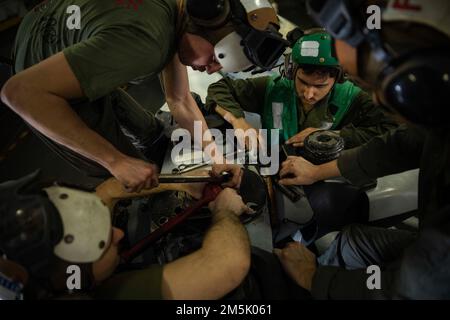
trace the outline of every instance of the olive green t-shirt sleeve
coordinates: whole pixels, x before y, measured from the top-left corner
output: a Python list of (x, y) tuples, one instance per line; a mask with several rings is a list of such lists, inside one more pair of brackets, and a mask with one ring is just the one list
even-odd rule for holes
[(362, 91), (355, 98), (346, 117), (343, 120), (344, 125), (340, 130), (340, 135), (344, 140), (346, 149), (352, 148), (364, 144), (376, 136), (381, 135), (392, 129), (397, 128), (395, 122), (386, 116), (379, 107), (375, 106), (370, 96), (366, 92)]
[(217, 82), (210, 85), (208, 89), (208, 95), (206, 99), (205, 107), (209, 112), (213, 111), (217, 104), (238, 118), (244, 117), (244, 111), (262, 114), (264, 107), (266, 88), (269, 77), (259, 77), (244, 80), (240, 79), (234, 80), (227, 78), (222, 79)]
[(114, 275), (95, 289), (93, 295), (95, 299), (122, 300), (157, 300), (162, 299), (162, 282), (163, 266), (159, 265), (153, 265), (145, 269), (125, 272)]
[(158, 73), (160, 71), (163, 60), (162, 54), (158, 45), (151, 35), (145, 32), (142, 29), (129, 26), (127, 28), (121, 27), (113, 27), (107, 28), (86, 40), (82, 41), (63, 50), (63, 52), (71, 68), (79, 82), (83, 91), (87, 98), (91, 101), (95, 100), (106, 95), (118, 87), (130, 81), (140, 77)]
[(414, 169), (419, 167), (424, 143), (424, 134), (418, 130), (404, 126), (400, 126), (399, 128), (389, 131), (384, 135), (375, 137), (367, 143), (355, 148), (343, 151), (337, 162), (339, 170), (342, 176), (351, 182), (356, 185), (362, 185), (376, 178), (409, 170)]

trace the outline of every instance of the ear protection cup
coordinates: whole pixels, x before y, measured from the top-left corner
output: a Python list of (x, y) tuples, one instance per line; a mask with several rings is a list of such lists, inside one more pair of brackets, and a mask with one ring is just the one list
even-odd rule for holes
[(284, 64), (283, 76), (289, 80), (293, 80), (294, 79), (295, 71), (295, 65), (292, 60), (292, 56), (291, 53), (289, 53), (285, 55)]
[[(342, 83), (346, 81), (345, 74), (345, 73), (342, 67), (340, 67), (338, 68), (339, 72), (336, 77), (336, 83)], [(335, 41), (333, 37), (332, 41), (332, 45), (331, 47), (332, 51), (332, 55), (335, 57), (337, 57), (337, 54), (335, 48)]]
[[(283, 76), (289, 80), (293, 80), (294, 79), (295, 71), (295, 65), (292, 59), (292, 53), (289, 53), (285, 55), (284, 64)], [(297, 27), (287, 33), (286, 37), (287, 39), (290, 43), (290, 47), (293, 48), (297, 41), (304, 35), (304, 31)]]
[(338, 70), (339, 70), (337, 75), (336, 78), (336, 82), (339, 83), (344, 83), (346, 80), (344, 71), (341, 66), (340, 68), (339, 66)]
[(392, 60), (383, 70), (378, 77), (379, 80), (376, 89), (377, 94), (380, 98), (382, 103), (392, 107), (409, 120), (419, 124), (430, 125), (448, 125), (449, 121), (450, 110), (448, 101), (450, 92), (450, 50), (446, 53), (434, 51), (432, 52), (423, 51), (412, 55), (405, 56)]
[(188, 0), (186, 4), (186, 9), (188, 14), (192, 20), (195, 24), (202, 27), (213, 28), (218, 28), (222, 26), (227, 22), (230, 12), (230, 6), (228, 0)]

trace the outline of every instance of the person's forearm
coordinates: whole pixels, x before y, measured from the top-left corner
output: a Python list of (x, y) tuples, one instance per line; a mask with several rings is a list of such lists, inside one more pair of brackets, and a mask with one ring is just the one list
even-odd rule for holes
[(219, 299), (237, 287), (242, 281), (248, 272), (250, 265), (250, 244), (246, 230), (237, 217), (233, 213), (222, 212), (214, 215), (213, 225), (207, 232), (204, 238), (202, 248), (189, 255), (176, 260), (164, 266), (163, 275), (162, 294), (165, 299)]
[(203, 243), (202, 250), (207, 254), (225, 260), (222, 262), (226, 263), (226, 258), (224, 257), (227, 253), (242, 257), (250, 256), (250, 243), (247, 231), (243, 224), (241, 222), (238, 216), (230, 212), (223, 212), (214, 213), (212, 225), (205, 236)]
[(106, 140), (86, 125), (71, 108), (65, 99), (46, 92), (29, 90), (20, 94), (16, 94), (14, 99), (6, 101), (9, 107), (17, 113), (28, 123), (44, 135), (56, 142), (100, 164), (109, 170), (112, 164), (119, 159), (124, 156)]
[(210, 264), (209, 268), (205, 268), (205, 272), (207, 272), (210, 283), (222, 284), (216, 293), (218, 298), (232, 290), (241, 283), (247, 273), (250, 266), (250, 242), (247, 231), (240, 221), (239, 217), (230, 212), (220, 212), (213, 215), (213, 224), (205, 236), (201, 250), (205, 258)]
[(350, 125), (343, 127), (340, 131), (340, 136), (344, 139), (345, 143), (345, 149), (350, 149), (364, 144), (368, 142), (373, 138), (384, 134), (388, 131), (395, 128), (394, 126), (383, 125), (381, 122), (380, 124), (369, 126), (358, 126), (356, 127), (350, 124)]
[(266, 84), (269, 78), (270, 77), (257, 77), (259, 78), (233, 80), (229, 78), (225, 78), (215, 83), (211, 84), (208, 88), (208, 95), (206, 98), (205, 107), (211, 111), (217, 106), (221, 106), (226, 111), (234, 115), (236, 118), (240, 118), (244, 117), (244, 111), (256, 113), (260, 114), (263, 110), (265, 94), (266, 94)]
[(218, 114), (226, 121), (233, 126), (234, 129), (238, 129), (238, 128), (242, 129), (247, 123), (245, 119), (245, 117), (237, 117), (230, 112), (221, 107), (222, 106), (217, 105), (215, 109)]
[(355, 148), (346, 150), (341, 153), (337, 163), (340, 171), (343, 176), (352, 183), (356, 185), (362, 185), (369, 182), (374, 179), (384, 176), (398, 173), (417, 168), (420, 164), (420, 160), (422, 156), (424, 141), (427, 135), (420, 130), (404, 127), (400, 127), (395, 130), (389, 131), (384, 135), (375, 137), (367, 143)]
[[(181, 127), (189, 131), (194, 142), (194, 145), (204, 149), (207, 156), (211, 158), (214, 163), (224, 163), (223, 152), (216, 144), (209, 131), (209, 129), (203, 116), (199, 109), (192, 98), (191, 105), (171, 102), (169, 105), (174, 118)], [(197, 130), (196, 134), (194, 123), (201, 123), (201, 131)]]
[[(203, 137), (208, 128), (204, 117), (196, 104), (192, 101), (191, 107), (188, 104), (174, 103), (169, 104), (170, 109), (173, 116), (176, 122), (183, 128), (189, 131), (193, 139), (198, 139), (193, 141), (198, 145), (204, 147), (212, 141), (207, 141), (203, 142)], [(198, 137), (195, 135), (194, 126), (195, 122), (201, 123), (202, 129), (201, 133), (202, 137)]]
[(320, 181), (325, 180), (331, 178), (340, 177), (341, 175), (337, 164), (337, 160), (334, 160), (317, 166), (316, 168), (315, 175), (316, 181)]
[(217, 113), (225, 120), (233, 126), (237, 119), (242, 119), (242, 117), (238, 117), (234, 116), (231, 112), (228, 111), (224, 108), (218, 105), (215, 108), (216, 113)]
[[(206, 147), (212, 141), (207, 141), (203, 142), (203, 134), (209, 129), (201, 112), (190, 91), (187, 69), (180, 61), (178, 55), (175, 55), (173, 59), (165, 68), (162, 74), (162, 80), (164, 85), (166, 100), (172, 115), (180, 127), (188, 130), (198, 146)], [(202, 137), (197, 137), (194, 133), (194, 124), (199, 120), (203, 128), (201, 131)]]

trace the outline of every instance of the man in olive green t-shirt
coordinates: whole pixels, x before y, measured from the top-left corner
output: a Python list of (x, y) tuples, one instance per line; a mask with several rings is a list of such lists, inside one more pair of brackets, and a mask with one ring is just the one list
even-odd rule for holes
[[(51, 148), (69, 162), (90, 175), (105, 177), (112, 174), (132, 192), (155, 186), (157, 182), (157, 168), (147, 162), (121, 131), (122, 118), (132, 118), (144, 138), (150, 141), (157, 136), (159, 129), (157, 121), (149, 114), (143, 111), (126, 92), (117, 88), (131, 81), (145, 77), (156, 77), (161, 73), (167, 102), (174, 117), (180, 126), (193, 132), (194, 122), (199, 120), (203, 125), (203, 131), (208, 132), (205, 120), (189, 91), (188, 79), (185, 65), (190, 65), (196, 70), (212, 73), (220, 70), (247, 67), (250, 62), (261, 63), (265, 62), (246, 60), (240, 46), (228, 46), (241, 38), (228, 16), (233, 4), (243, 5), (238, 1), (225, 1), (226, 6), (217, 6), (216, 1), (194, 0), (160, 0), (139, 2), (135, 8), (113, 0), (49, 0), (43, 2), (26, 15), (19, 29), (14, 49), (15, 75), (2, 87), (1, 100), (23, 118)], [(257, 21), (243, 21), (243, 25), (251, 30), (262, 29), (258, 35), (269, 33), (273, 23), (278, 23), (275, 12), (267, 1), (247, 1), (255, 12), (270, 9), (273, 14), (270, 19), (262, 18)], [(80, 9), (80, 28), (68, 27), (69, 8)], [(213, 30), (202, 24), (220, 23), (221, 27)], [(212, 140), (199, 143), (205, 146)], [(242, 64), (229, 65), (237, 61)]]

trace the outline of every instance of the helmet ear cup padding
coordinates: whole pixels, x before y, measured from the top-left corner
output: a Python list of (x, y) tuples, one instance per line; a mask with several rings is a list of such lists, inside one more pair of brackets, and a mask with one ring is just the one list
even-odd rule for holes
[(338, 75), (337, 73), (335, 80), (336, 78), (336, 83), (344, 83), (346, 80), (344, 71), (342, 67), (338, 67)]
[(284, 77), (288, 79), (289, 80), (293, 80), (295, 76), (295, 71), (296, 66), (293, 62), (291, 53), (289, 53), (285, 55), (284, 64), (284, 68), (283, 73), (284, 71)]
[(449, 123), (448, 118), (450, 113), (448, 105), (448, 99), (450, 91), (450, 51), (446, 53), (434, 51), (424, 51), (405, 56), (395, 59), (384, 67), (378, 78), (376, 89), (377, 94), (382, 102), (393, 108), (406, 118), (416, 123), (428, 125), (440, 125)]

